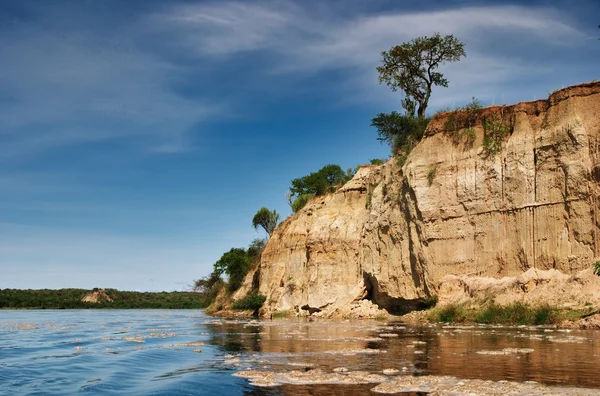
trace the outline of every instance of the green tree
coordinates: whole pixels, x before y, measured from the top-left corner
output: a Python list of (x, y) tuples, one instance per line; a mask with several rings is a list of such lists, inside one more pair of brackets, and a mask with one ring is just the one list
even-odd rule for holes
[(194, 280), (194, 284), (191, 290), (198, 293), (206, 294), (210, 294), (216, 286), (221, 285), (223, 281), (220, 275), (213, 271), (211, 274), (200, 279)]
[(265, 207), (261, 207), (254, 216), (252, 222), (252, 226), (257, 230), (259, 226), (263, 228), (268, 235), (270, 237), (276, 228), (278, 224), (279, 220), (279, 215), (275, 210), (271, 211)]
[(337, 186), (347, 181), (347, 175), (339, 165), (328, 164), (319, 170), (320, 171), (310, 173), (309, 175), (299, 178), (293, 179), (290, 189), (291, 195), (297, 197), (304, 194), (323, 195), (327, 193), (334, 192)]
[(308, 175), (298, 178), (292, 180), (290, 190), (287, 196), (293, 211), (296, 212), (302, 208), (308, 201), (312, 197), (334, 192), (340, 186), (352, 178), (353, 172), (344, 172), (339, 165), (330, 164), (323, 167), (318, 172), (313, 172)]
[(250, 260), (245, 249), (241, 248), (232, 248), (231, 250), (222, 255), (222, 256), (214, 265), (214, 273), (220, 275), (224, 273), (228, 275), (228, 290), (232, 292), (238, 289), (241, 285), (250, 267)]
[(315, 195), (311, 193), (306, 193), (308, 194), (303, 194), (299, 195), (296, 199), (294, 199), (291, 205), (291, 210), (295, 213), (304, 207), (311, 198)]
[(252, 241), (247, 250), (247, 254), (252, 264), (259, 260), (263, 250), (266, 244), (266, 240), (257, 238)]
[(402, 90), (407, 97), (415, 100), (418, 104), (417, 117), (424, 119), (433, 86), (448, 86), (448, 80), (444, 78), (443, 74), (436, 71), (439, 66), (447, 62), (454, 62), (465, 56), (464, 43), (460, 42), (452, 35), (442, 36), (437, 32), (433, 37), (423, 36), (393, 47), (388, 51), (382, 51), (382, 65), (377, 67), (379, 75), (379, 83), (386, 83), (393, 91)]
[(378, 140), (385, 142), (390, 145), (393, 154), (395, 155), (403, 151), (409, 151), (420, 141), (431, 118), (420, 118), (409, 115), (402, 115), (394, 110), (391, 113), (379, 113), (376, 117), (371, 120), (371, 125), (377, 129), (378, 135)]

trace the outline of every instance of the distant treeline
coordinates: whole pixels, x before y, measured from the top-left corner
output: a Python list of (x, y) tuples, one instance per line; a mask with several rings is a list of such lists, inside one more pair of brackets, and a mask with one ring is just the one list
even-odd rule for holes
[(99, 289), (90, 290), (84, 289), (60, 289), (56, 290), (46, 289), (34, 290), (0, 289), (0, 309), (85, 309), (89, 308), (112, 309), (194, 309), (205, 308), (209, 303), (205, 297), (199, 293), (189, 292), (145, 292), (121, 291), (114, 289), (102, 289), (113, 301), (102, 301), (95, 303), (81, 301), (84, 296)]

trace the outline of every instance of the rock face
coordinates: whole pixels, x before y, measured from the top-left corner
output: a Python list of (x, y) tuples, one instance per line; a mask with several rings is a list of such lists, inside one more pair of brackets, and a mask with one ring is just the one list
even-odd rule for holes
[(260, 293), (267, 296), (264, 313), (290, 309), (341, 316), (361, 300), (367, 299), (395, 314), (416, 307), (423, 299), (439, 293), (442, 279), (447, 275), (500, 278), (508, 276), (516, 277), (530, 269), (559, 271), (569, 275), (589, 267), (599, 255), (600, 163), (600, 83), (588, 83), (554, 92), (548, 99), (511, 106), (493, 107), (471, 112), (442, 113), (432, 120), (423, 138), (400, 169), (396, 158), (381, 166), (363, 166), (352, 180), (332, 195), (313, 198), (302, 210), (285, 220), (273, 234), (264, 251), (258, 274), (253, 274), (254, 283), (258, 283)]
[(104, 290), (101, 289), (87, 294), (80, 300), (83, 302), (92, 303), (111, 302), (113, 301)]

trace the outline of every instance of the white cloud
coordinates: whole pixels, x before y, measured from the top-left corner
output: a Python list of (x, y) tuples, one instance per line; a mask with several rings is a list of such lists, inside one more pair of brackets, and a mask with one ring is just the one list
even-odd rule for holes
[[(420, 35), (429, 35), (435, 32), (454, 35), (467, 43), (468, 57), (457, 66), (443, 66), (451, 78), (452, 87), (465, 92), (477, 92), (482, 84), (487, 84), (489, 89), (517, 77), (524, 77), (533, 73), (539, 74), (551, 70), (546, 65), (527, 58), (526, 54), (510, 50), (510, 42), (499, 48), (499, 41), (519, 39), (540, 47), (563, 48), (583, 40), (586, 36), (574, 26), (563, 12), (543, 7), (505, 6), (469, 7), (430, 11), (390, 11), (366, 15), (351, 15), (345, 18), (336, 17), (339, 10), (320, 7), (318, 13), (288, 2), (260, 1), (251, 3), (239, 2), (215, 2), (177, 7), (162, 15), (154, 15), (154, 21), (172, 34), (192, 52), (203, 59), (217, 61), (254, 51), (271, 60), (264, 70), (254, 71), (253, 82), (282, 85), (296, 83), (316, 74), (327, 71), (343, 71), (347, 76), (341, 85), (333, 86), (322, 84), (345, 100), (366, 101), (370, 98), (387, 101), (391, 98), (377, 89), (375, 66), (380, 62), (380, 51)], [(448, 96), (456, 93), (448, 90)]]
[[(492, 91), (516, 78), (549, 72), (550, 68), (542, 60), (529, 59), (525, 53), (510, 50), (510, 44), (501, 42), (521, 38), (535, 47), (562, 50), (586, 37), (563, 13), (551, 8), (516, 6), (467, 7), (453, 9), (415, 12), (399, 10), (365, 14), (329, 4), (263, 0), (254, 2), (226, 1), (177, 4), (109, 31), (86, 27), (85, 21), (62, 28), (58, 20), (47, 29), (43, 15), (35, 26), (21, 23), (3, 28), (0, 38), (0, 135), (3, 140), (0, 159), (13, 158), (69, 144), (121, 138), (131, 139), (146, 152), (169, 153), (187, 150), (190, 146), (189, 131), (206, 120), (227, 114), (240, 117), (255, 104), (257, 94), (266, 99), (317, 89), (333, 99), (332, 103), (396, 103), (399, 97), (377, 86), (375, 67), (380, 61), (380, 51), (419, 35), (452, 33), (467, 44), (468, 57), (456, 65), (443, 66), (452, 86), (431, 103), (443, 105), (455, 101), (460, 95), (468, 97), (485, 89)], [(174, 90), (173, 83), (183, 86), (188, 82), (200, 82), (193, 95), (186, 96)], [(339, 75), (335, 81), (311, 78), (329, 71)]]
[(169, 87), (170, 79), (180, 72), (179, 68), (126, 44), (129, 38), (115, 35), (105, 42), (88, 32), (82, 31), (71, 34), (63, 34), (20, 25), (0, 36), (0, 47), (3, 60), (0, 64), (0, 89), (7, 94), (7, 99), (0, 108), (0, 134), (4, 142), (0, 152), (0, 158), (13, 157), (67, 144), (123, 137), (133, 137), (149, 148), (159, 148), (167, 144), (171, 151), (186, 148), (185, 135), (195, 124), (220, 111), (220, 105), (197, 99), (187, 99), (178, 95)]

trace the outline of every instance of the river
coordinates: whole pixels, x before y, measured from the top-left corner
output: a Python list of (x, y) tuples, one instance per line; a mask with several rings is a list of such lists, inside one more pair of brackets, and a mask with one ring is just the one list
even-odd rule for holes
[(196, 310), (2, 310), (0, 314), (0, 395), (63, 395), (76, 393), (134, 395), (377, 395), (376, 391), (408, 391), (404, 395), (447, 394), (504, 394), (513, 390), (522, 394), (600, 394), (600, 333), (592, 331), (566, 331), (547, 327), (455, 325), (412, 326), (397, 322), (363, 321), (338, 321), (297, 319), (251, 320), (214, 318)]

